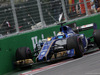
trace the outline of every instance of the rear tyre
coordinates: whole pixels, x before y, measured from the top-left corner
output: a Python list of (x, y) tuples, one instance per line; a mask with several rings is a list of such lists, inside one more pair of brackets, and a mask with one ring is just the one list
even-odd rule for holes
[(94, 41), (97, 45), (99, 48), (100, 50), (100, 30), (95, 30), (94, 35)]
[(80, 37), (76, 36), (71, 36), (73, 37), (69, 37), (67, 40), (67, 48), (68, 50), (73, 49), (75, 50), (75, 57), (73, 58), (78, 58), (83, 56), (84, 52), (84, 49), (82, 41)]

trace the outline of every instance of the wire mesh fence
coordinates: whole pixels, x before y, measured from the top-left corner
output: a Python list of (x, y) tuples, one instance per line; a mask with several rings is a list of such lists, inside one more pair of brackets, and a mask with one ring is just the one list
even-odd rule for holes
[(62, 7), (61, 0), (52, 0), (46, 1), (42, 0), (41, 3), (43, 14), (44, 19), (46, 23), (46, 25), (52, 24), (58, 22), (59, 20), (59, 16), (62, 12)]
[(40, 22), (41, 22), (40, 19), (38, 8), (37, 3), (38, 2), (34, 0), (30, 0), (28, 1), (23, 3), (17, 4), (15, 5), (16, 9), (17, 19), (18, 19), (19, 31), (20, 32), (32, 29), (39, 27), (35, 25)]
[[(59, 22), (66, 21), (68, 21), (74, 19), (78, 17), (80, 17), (88, 15), (95, 13), (96, 13), (95, 5), (91, 6), (91, 1), (89, 0), (14, 0), (12, 4), (11, 1), (13, 0), (0, 0), (0, 35), (5, 35), (3, 36), (11, 34), (18, 32), (16, 33), (20, 33), (28, 30), (33, 30), (45, 27), (45, 25), (47, 26), (55, 24)], [(15, 11), (15, 12), (12, 11), (16, 10)], [(15, 14), (16, 16), (16, 17), (14, 16)], [(13, 4), (14, 6), (11, 5)], [(16, 23), (17, 21), (17, 25)]]
[(7, 34), (12, 33), (16, 31), (14, 25), (13, 17), (12, 12), (11, 5), (10, 4), (6, 6), (1, 6), (0, 9), (0, 34), (6, 35)]

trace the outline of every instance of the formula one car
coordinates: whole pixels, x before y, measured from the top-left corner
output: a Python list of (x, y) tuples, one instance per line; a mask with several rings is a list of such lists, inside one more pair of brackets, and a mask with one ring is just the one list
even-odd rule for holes
[[(45, 42), (42, 42), (41, 41), (40, 46), (39, 50), (36, 50), (36, 51), (32, 53), (30, 49), (27, 47), (22, 47), (17, 49), (16, 54), (16, 64), (19, 65), (25, 65), (29, 64), (28, 65), (33, 63), (33, 60), (32, 60), (34, 56), (34, 53), (37, 53), (36, 58), (36, 62), (39, 62), (48, 61), (62, 57), (69, 57), (78, 58), (83, 56), (86, 51), (95, 46), (98, 46), (96, 47), (100, 48), (100, 33), (99, 35), (100, 30), (98, 30), (96, 24), (94, 23), (81, 26), (77, 27), (76, 27), (75, 23), (74, 25), (65, 25), (63, 26), (64, 23), (61, 23), (60, 31), (58, 32), (57, 36), (51, 37), (46, 39)], [(94, 34), (90, 37), (86, 38), (87, 37), (83, 34), (79, 34), (79, 32), (86, 30), (88, 30), (89, 29), (93, 29), (93, 33), (91, 34)]]

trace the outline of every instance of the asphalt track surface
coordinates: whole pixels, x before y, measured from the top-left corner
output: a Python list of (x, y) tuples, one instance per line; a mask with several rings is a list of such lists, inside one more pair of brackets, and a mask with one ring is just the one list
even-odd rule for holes
[(96, 52), (92, 54), (86, 55), (81, 58), (76, 59), (68, 61), (58, 65), (50, 67), (51, 68), (44, 69), (44, 70), (31, 73), (27, 74), (30, 75), (100, 75), (100, 51), (98, 52)]
[(76, 59), (74, 59), (70, 58), (72, 59), (67, 59), (63, 61), (58, 62), (53, 64), (48, 64), (50, 65), (46, 64), (42, 65), (44, 64), (40, 65), (42, 64), (38, 65), (37, 64), (34, 68), (34, 65), (33, 68), (28, 70), (24, 70), (20, 71), (20, 70), (12, 72), (13, 73), (4, 74), (7, 75), (100, 75), (100, 50), (96, 52), (94, 52), (83, 56), (83, 57)]

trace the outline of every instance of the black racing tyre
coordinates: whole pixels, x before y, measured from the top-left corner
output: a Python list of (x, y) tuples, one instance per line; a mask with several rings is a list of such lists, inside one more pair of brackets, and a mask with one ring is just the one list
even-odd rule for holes
[(73, 37), (69, 37), (67, 40), (67, 48), (68, 50), (73, 49), (75, 49), (75, 57), (74, 55), (75, 58), (82, 57), (84, 53), (84, 49), (82, 41), (80, 37), (76, 36), (71, 36)]
[(20, 47), (22, 48), (18, 48), (16, 51), (16, 61), (21, 60), (28, 59), (32, 59), (32, 55), (31, 50), (27, 47)]
[(100, 50), (100, 30), (95, 30), (94, 33), (94, 42), (96, 43)]

